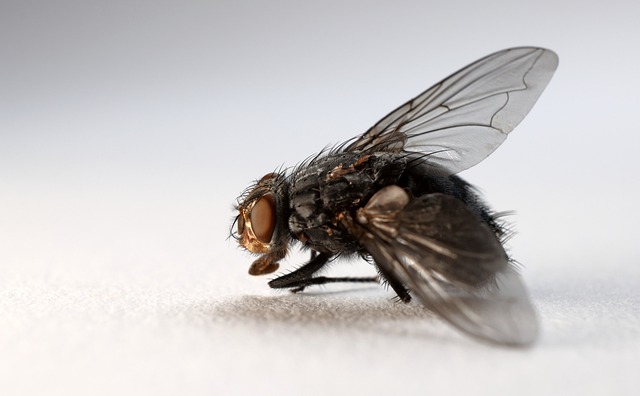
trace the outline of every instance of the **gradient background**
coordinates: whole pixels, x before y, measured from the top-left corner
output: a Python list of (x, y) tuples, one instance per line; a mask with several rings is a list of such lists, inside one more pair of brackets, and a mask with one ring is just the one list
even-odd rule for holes
[[(442, 394), (635, 394), (640, 388), (640, 308), (638, 147), (640, 4), (628, 0), (596, 1), (322, 2), (272, 1), (1, 1), (0, 6), (0, 394), (291, 394), (295, 393)], [(462, 66), (499, 49), (522, 45), (548, 46), (560, 55), (560, 68), (532, 112), (495, 154), (462, 176), (481, 187), (496, 210), (514, 210), (517, 235), (510, 244), (512, 254), (525, 265), (523, 275), (544, 322), (541, 340), (531, 351), (512, 351), (480, 344), (461, 336), (417, 307), (390, 303), (391, 293), (375, 287), (326, 286), (325, 291), (294, 296), (269, 290), (264, 279), (245, 275), (252, 259), (227, 238), (234, 200), (251, 181), (282, 165), (291, 166), (324, 147), (361, 133), (389, 111)], [(334, 273), (370, 273), (371, 267), (357, 262), (333, 267)], [(293, 268), (300, 258), (292, 258), (282, 270)]]

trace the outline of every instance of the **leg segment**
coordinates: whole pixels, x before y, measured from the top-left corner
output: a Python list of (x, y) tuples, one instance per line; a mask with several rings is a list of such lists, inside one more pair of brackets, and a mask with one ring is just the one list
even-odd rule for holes
[(329, 254), (323, 253), (315, 255), (312, 254), (312, 259), (306, 264), (292, 272), (274, 279), (268, 283), (271, 288), (292, 288), (299, 287), (301, 282), (303, 283), (309, 279), (328, 262), (331, 257)]
[(398, 280), (391, 274), (389, 273), (381, 267), (376, 265), (376, 267), (378, 270), (381, 278), (388, 283), (389, 286), (395, 291), (399, 298), (401, 302), (407, 303), (411, 301), (411, 297), (407, 288)]
[(307, 286), (316, 285), (321, 285), (331, 283), (365, 283), (372, 282), (379, 283), (379, 277), (327, 277), (321, 276), (303, 280), (294, 288), (290, 290), (295, 293), (303, 291)]
[(378, 277), (313, 277), (313, 274), (322, 268), (329, 260), (332, 256), (325, 253), (314, 254), (312, 251), (311, 260), (306, 264), (289, 274), (273, 279), (268, 283), (271, 288), (290, 288), (292, 292), (299, 292), (304, 290), (307, 286), (331, 283), (350, 282), (354, 283), (367, 282), (378, 282)]

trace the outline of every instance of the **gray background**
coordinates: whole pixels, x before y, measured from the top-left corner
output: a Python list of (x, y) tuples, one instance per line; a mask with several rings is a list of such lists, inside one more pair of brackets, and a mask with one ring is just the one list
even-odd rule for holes
[[(141, 1), (3, 1), (0, 5), (0, 394), (245, 394), (406, 393), (635, 394), (640, 388), (636, 373), (640, 360), (640, 320), (638, 226), (638, 121), (640, 6), (630, 1), (345, 2)], [(512, 210), (517, 235), (510, 243), (510, 251), (524, 266), (523, 275), (544, 323), (540, 342), (530, 350), (516, 351), (488, 346), (463, 337), (415, 305), (392, 304), (392, 294), (376, 287), (333, 286), (298, 296), (269, 291), (265, 279), (245, 275), (252, 258), (227, 239), (234, 200), (251, 181), (283, 165), (291, 166), (328, 145), (358, 135), (392, 109), (459, 68), (495, 50), (522, 45), (548, 46), (560, 55), (560, 67), (535, 108), (498, 151), (462, 176), (480, 186), (496, 210)], [(364, 263), (350, 262), (333, 266), (333, 274), (367, 274), (373, 270)], [(294, 268), (302, 258), (293, 254), (282, 270)]]

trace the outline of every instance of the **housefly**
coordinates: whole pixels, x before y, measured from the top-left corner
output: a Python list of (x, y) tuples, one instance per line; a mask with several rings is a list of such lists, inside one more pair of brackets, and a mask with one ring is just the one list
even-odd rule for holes
[[(509, 233), (500, 216), (485, 204), (475, 189), (456, 174), (480, 162), (495, 150), (530, 110), (551, 78), (558, 64), (557, 55), (550, 50), (532, 47), (518, 47), (493, 53), (463, 68), (394, 110), (361, 135), (310, 158), (290, 170), (269, 173), (257, 181), (238, 198), (238, 213), (232, 226), (232, 234), (243, 248), (259, 256), (248, 269), (251, 275), (269, 274), (277, 270), (291, 243), (298, 242), (312, 251), (310, 260), (296, 270), (271, 280), (269, 286), (298, 292), (312, 285), (340, 282), (380, 280), (390, 286), (402, 301), (408, 302), (414, 294), (426, 307), (462, 331), (481, 339), (508, 345), (527, 345), (533, 342), (538, 332), (537, 318), (520, 277), (503, 244)], [(379, 274), (377, 278), (334, 278), (315, 275), (330, 261), (348, 255), (359, 255), (374, 264)]]

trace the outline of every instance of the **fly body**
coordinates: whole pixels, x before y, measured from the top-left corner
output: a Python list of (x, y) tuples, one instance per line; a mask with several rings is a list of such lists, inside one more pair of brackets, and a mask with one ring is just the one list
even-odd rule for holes
[[(308, 286), (336, 282), (385, 281), (405, 303), (415, 296), (428, 308), (459, 329), (473, 336), (496, 343), (511, 345), (528, 345), (534, 341), (538, 331), (536, 315), (522, 282), (503, 246), (507, 232), (497, 214), (490, 209), (472, 186), (455, 174), (485, 159), (505, 140), (508, 133), (524, 118), (548, 83), (558, 64), (557, 54), (544, 48), (520, 47), (496, 52), (465, 67), (391, 112), (362, 135), (307, 160), (290, 171), (269, 173), (260, 179), (239, 198), (233, 232), (240, 245), (258, 256), (248, 269), (251, 275), (260, 275), (275, 272), (292, 243), (298, 242), (312, 251), (310, 261), (295, 270), (269, 281), (271, 287), (302, 291)], [(333, 278), (316, 275), (325, 264), (341, 256), (357, 254), (374, 263), (379, 274), (376, 278)]]

